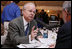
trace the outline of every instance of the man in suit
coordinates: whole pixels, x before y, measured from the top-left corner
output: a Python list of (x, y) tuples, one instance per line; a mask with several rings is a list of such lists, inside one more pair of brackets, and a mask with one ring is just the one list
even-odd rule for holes
[(65, 1), (63, 4), (63, 19), (65, 23), (65, 24), (59, 29), (57, 39), (55, 48), (71, 48), (71, 1)]
[(37, 37), (39, 37), (39, 35), (42, 35), (39, 31), (37, 27), (37, 24), (35, 20), (33, 20), (36, 12), (35, 4), (33, 3), (27, 3), (23, 6), (22, 13), (24, 15), (13, 20), (9, 23), (9, 28), (7, 37), (6, 41), (4, 45), (4, 47), (8, 48), (8, 47), (12, 48), (15, 47), (20, 44), (27, 44), (31, 42), (31, 41)]

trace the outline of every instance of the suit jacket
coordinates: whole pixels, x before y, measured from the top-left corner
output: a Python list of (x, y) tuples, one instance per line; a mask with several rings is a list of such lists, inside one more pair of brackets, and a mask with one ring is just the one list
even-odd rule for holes
[(59, 29), (57, 39), (56, 48), (71, 48), (71, 21), (65, 24)]
[[(19, 44), (28, 44), (29, 42), (29, 34), (31, 34), (31, 30), (34, 25), (36, 30), (37, 26), (37, 22), (36, 24), (35, 20), (33, 20), (30, 22), (29, 33), (28, 31), (27, 36), (25, 36), (24, 25), (23, 21), (23, 17), (19, 17), (15, 19), (10, 22), (9, 25), (8, 35), (6, 41), (4, 45), (4, 47), (15, 47)], [(39, 34), (41, 34), (40, 31)]]

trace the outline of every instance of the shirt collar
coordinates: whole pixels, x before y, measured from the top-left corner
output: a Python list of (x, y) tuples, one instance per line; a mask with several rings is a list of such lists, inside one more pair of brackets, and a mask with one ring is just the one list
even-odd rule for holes
[(25, 19), (23, 15), (23, 19), (24, 25), (25, 27), (28, 23)]

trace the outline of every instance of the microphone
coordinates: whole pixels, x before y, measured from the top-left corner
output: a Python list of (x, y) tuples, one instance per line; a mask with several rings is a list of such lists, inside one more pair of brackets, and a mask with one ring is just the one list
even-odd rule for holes
[(60, 25), (55, 24), (49, 25), (40, 20), (36, 19), (35, 18), (36, 21), (45, 27), (47, 28), (45, 29), (50, 29), (58, 27), (60, 27)]

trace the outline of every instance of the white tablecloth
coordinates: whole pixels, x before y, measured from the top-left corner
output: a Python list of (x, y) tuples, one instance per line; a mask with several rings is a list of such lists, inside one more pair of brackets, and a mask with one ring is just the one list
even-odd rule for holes
[[(49, 48), (49, 45), (54, 44), (56, 44), (57, 34), (58, 33), (53, 32), (50, 30), (48, 30), (48, 38), (39, 38), (39, 41), (33, 40), (33, 43), (29, 44), (23, 44), (17, 45), (17, 47), (22, 48)], [(42, 32), (44, 30), (39, 30)]]

